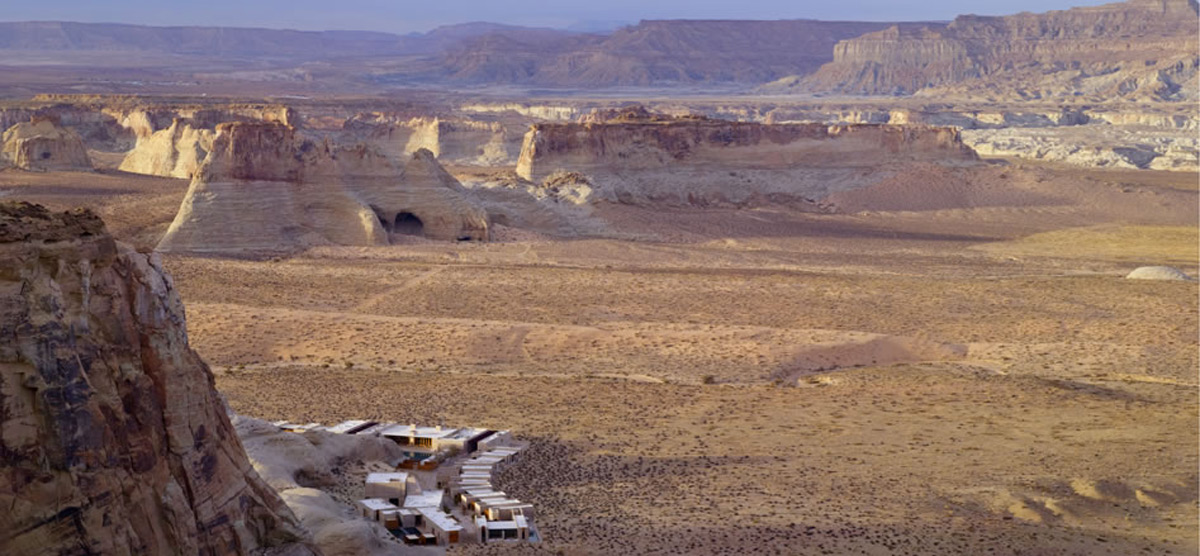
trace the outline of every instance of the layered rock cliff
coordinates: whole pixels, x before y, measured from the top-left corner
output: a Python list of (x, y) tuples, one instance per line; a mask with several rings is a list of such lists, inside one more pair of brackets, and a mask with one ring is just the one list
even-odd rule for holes
[(865, 185), (866, 181), (854, 177), (912, 162), (971, 163), (977, 159), (975, 153), (961, 142), (958, 131), (952, 128), (886, 125), (762, 124), (691, 117), (676, 119), (653, 118), (580, 124), (540, 124), (532, 126), (525, 139), (516, 172), (522, 177), (540, 183), (556, 171), (578, 172), (590, 178), (600, 198), (627, 203), (662, 203), (674, 205), (743, 205), (761, 202), (811, 202), (833, 191)]
[(239, 123), (219, 124), (212, 149), (194, 177), (177, 216), (158, 246), (160, 250), (204, 251), (287, 250), (325, 244), (352, 245), (389, 245), (393, 234), (408, 234), (443, 240), (488, 240), (488, 213), (471, 201), (459, 183), (440, 166), (431, 152), (421, 149), (399, 166), (376, 148), (361, 144), (345, 147), (304, 138), (293, 127), (275, 123)]
[(936, 96), (957, 95), (1017, 99), (1082, 98), (1091, 102), (1116, 99), (1195, 100), (1200, 56), (1197, 52), (1197, 5), (1195, 0), (1132, 0), (1120, 3), (1035, 14), (1027, 13), (1001, 17), (960, 16), (947, 26), (929, 26), (917, 29), (895, 27), (838, 43), (833, 52), (834, 60), (806, 79), (790, 82), (802, 90), (874, 95), (911, 94), (922, 90)]
[(47, 118), (36, 118), (32, 121), (16, 124), (3, 133), (0, 151), (0, 166), (9, 165), (25, 170), (36, 171), (91, 171), (93, 167), (83, 142), (79, 135), (57, 124), (57, 122)]
[(97, 216), (85, 210), (56, 214), (26, 203), (0, 203), (0, 308), (0, 506), (0, 553), (11, 556), (54, 554), (140, 555), (145, 554), (270, 554), (309, 555), (317, 553), (276, 493), (253, 471), (216, 391), (208, 367), (188, 345), (181, 301), (157, 255), (137, 253), (113, 241)]

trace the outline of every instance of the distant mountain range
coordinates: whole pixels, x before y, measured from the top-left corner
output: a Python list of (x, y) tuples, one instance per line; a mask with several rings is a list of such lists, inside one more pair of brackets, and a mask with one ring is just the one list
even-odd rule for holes
[[(524, 27), (480, 22), (441, 27), (426, 33), (404, 35), (358, 31), (298, 31), (223, 27), (167, 27), (59, 22), (0, 23), (0, 49), (10, 59), (24, 51), (38, 52), (37, 60), (56, 54), (137, 52), (230, 61), (251, 60), (288, 64), (338, 60), (338, 68), (353, 68), (355, 60), (372, 60), (368, 78), (373, 83), (464, 85), (507, 85), (566, 88), (732, 84), (765, 92), (851, 95), (980, 94), (1016, 99), (1072, 97), (1184, 100), (1195, 98), (1200, 67), (1196, 30), (1200, 22), (1196, 0), (1131, 0), (1124, 3), (1054, 12), (996, 17), (962, 16), (951, 22), (836, 22), (805, 20), (756, 21), (652, 20), (601, 32)], [(605, 30), (620, 23), (602, 22), (581, 28)]]

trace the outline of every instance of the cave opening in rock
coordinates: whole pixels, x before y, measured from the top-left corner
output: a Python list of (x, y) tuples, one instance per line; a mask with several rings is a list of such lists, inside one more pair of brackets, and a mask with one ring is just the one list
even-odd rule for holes
[(408, 212), (400, 212), (396, 217), (395, 222), (392, 228), (392, 232), (398, 234), (418, 236), (423, 236), (423, 223), (420, 218), (413, 214)]

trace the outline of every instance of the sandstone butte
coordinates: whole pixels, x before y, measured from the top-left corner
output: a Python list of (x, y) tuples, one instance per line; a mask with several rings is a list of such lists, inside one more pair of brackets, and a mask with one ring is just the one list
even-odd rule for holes
[(400, 167), (377, 149), (363, 144), (346, 147), (302, 138), (292, 126), (267, 122), (218, 124), (211, 151), (196, 172), (179, 212), (159, 244), (161, 251), (213, 252), (247, 250), (285, 250), (325, 244), (364, 246), (389, 244), (391, 233), (410, 233), (440, 240), (488, 240), (488, 213), (472, 202), (458, 182), (443, 169), (429, 150), (419, 150)]
[(800, 90), (852, 94), (886, 95), (922, 92), (937, 97), (954, 94), (1028, 100), (1049, 98), (1179, 100), (1195, 99), (1200, 61), (1196, 28), (1200, 24), (1196, 0), (1132, 0), (1125, 2), (1036, 14), (1026, 13), (1000, 17), (960, 16), (947, 26), (893, 27), (836, 43), (833, 60), (806, 78), (789, 81)]
[(51, 119), (42, 117), (14, 125), (3, 133), (0, 151), (0, 167), (8, 165), (25, 170), (38, 171), (91, 171), (93, 167), (82, 139), (77, 133), (61, 126)]
[(0, 257), (8, 263), (0, 267), (0, 472), (0, 553), (10, 556), (53, 554), (106, 554), (314, 555), (318, 553), (279, 496), (254, 472), (217, 393), (210, 369), (188, 345), (182, 303), (157, 254), (137, 253), (113, 240), (98, 217), (86, 210), (54, 214), (35, 204), (0, 203)]
[(837, 191), (868, 186), (873, 182), (863, 176), (911, 163), (973, 164), (979, 159), (973, 150), (963, 144), (956, 128), (915, 125), (831, 125), (811, 123), (764, 124), (691, 117), (674, 118), (632, 109), (613, 115), (586, 118), (588, 123), (534, 124), (526, 135), (516, 171), (520, 177), (539, 183), (558, 171), (576, 172), (588, 177), (602, 199), (631, 204), (655, 203), (673, 205), (747, 205), (765, 197), (774, 202), (810, 202)]

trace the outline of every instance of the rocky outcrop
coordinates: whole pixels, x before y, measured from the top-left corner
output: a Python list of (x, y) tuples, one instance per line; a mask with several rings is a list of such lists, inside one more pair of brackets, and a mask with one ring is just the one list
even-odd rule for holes
[(1141, 280), (1180, 281), (1195, 281), (1182, 271), (1174, 267), (1166, 266), (1144, 266), (1131, 271), (1126, 277), (1126, 279)]
[(864, 185), (854, 175), (916, 161), (958, 164), (975, 162), (976, 154), (962, 143), (956, 129), (922, 126), (791, 124), (769, 125), (692, 117), (665, 121), (659, 119), (583, 124), (537, 124), (527, 133), (516, 171), (521, 178), (541, 183), (554, 172), (564, 170), (586, 174), (600, 198), (627, 203), (662, 203), (676, 205), (741, 205), (764, 201), (813, 201), (833, 191)]
[(212, 148), (215, 131), (195, 127), (176, 118), (168, 128), (158, 131), (138, 140), (137, 145), (125, 157), (119, 166), (120, 170), (133, 173), (189, 179), (194, 176)]
[(780, 84), (803, 90), (872, 95), (912, 94), (921, 91), (943, 99), (947, 94), (1021, 100), (1059, 98), (1096, 102), (1118, 98), (1157, 100), (1195, 100), (1200, 59), (1197, 53), (1197, 5), (1195, 0), (1132, 0), (1121, 3), (1036, 14), (1026, 13), (1001, 17), (960, 16), (947, 26), (930, 26), (914, 29), (895, 27), (838, 43), (833, 52), (834, 60), (807, 78)]
[(53, 214), (30, 203), (0, 203), (0, 320), (0, 504), (6, 509), (0, 519), (0, 553), (13, 556), (52, 554), (214, 554), (266, 554), (309, 555), (318, 553), (276, 493), (253, 471), (216, 392), (210, 370), (188, 345), (182, 304), (157, 255), (138, 253), (114, 242), (97, 216), (87, 211)]
[(505, 165), (514, 163), (521, 145), (521, 133), (508, 133), (505, 126), (498, 122), (489, 122), (460, 119), (449, 120), (438, 118), (413, 118), (403, 121), (394, 121), (383, 114), (360, 114), (346, 122), (345, 128), (347, 139), (366, 142), (377, 146), (394, 160), (400, 161), (422, 149), (430, 150), (441, 163), (471, 165)]
[[(360, 489), (366, 472), (353, 473), (364, 464), (392, 470), (405, 458), (401, 448), (394, 442), (382, 437), (350, 435), (314, 430), (301, 433), (286, 432), (271, 423), (237, 415), (232, 422), (258, 473), (275, 489), (300, 520), (305, 529), (312, 533), (314, 541), (326, 556), (380, 556), (404, 553), (403, 545), (376, 522), (361, 519), (356, 509), (347, 504), (346, 482)], [(340, 494), (336, 500), (330, 493)]]
[(36, 118), (32, 121), (14, 125), (3, 133), (0, 154), (0, 167), (6, 164), (20, 169), (34, 171), (91, 171), (93, 168), (86, 149), (80, 136), (72, 131), (59, 126), (56, 122), (46, 118)]
[(377, 149), (361, 144), (349, 148), (303, 138), (292, 127), (274, 123), (234, 123), (218, 125), (211, 152), (196, 174), (175, 219), (158, 246), (161, 251), (187, 251), (290, 250), (315, 245), (387, 245), (395, 235), (416, 235), (439, 240), (488, 240), (487, 213), (472, 202), (458, 182), (441, 167), (431, 152), (422, 149), (408, 158), (403, 166), (397, 165)]
[(1053, 161), (1089, 167), (1143, 169), (1191, 172), (1200, 171), (1200, 161), (1196, 158), (1200, 143), (1194, 134), (1185, 134), (1166, 130), (1092, 124), (1094, 125), (1049, 128), (1018, 128), (962, 131), (963, 140), (983, 156), (1009, 157)]

